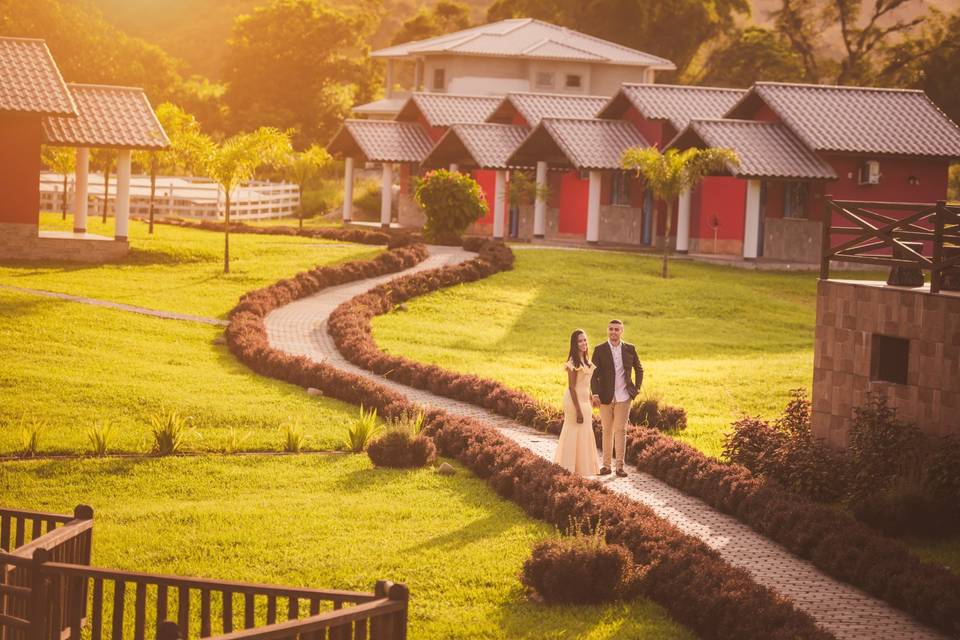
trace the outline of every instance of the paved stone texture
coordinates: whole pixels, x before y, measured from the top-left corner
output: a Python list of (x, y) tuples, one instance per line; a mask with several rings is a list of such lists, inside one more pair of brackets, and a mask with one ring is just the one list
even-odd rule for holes
[[(942, 637), (901, 612), (853, 587), (835, 580), (805, 561), (736, 520), (644, 473), (628, 465), (629, 476), (623, 479), (607, 476), (600, 480), (606, 486), (652, 508), (659, 515), (718, 551), (725, 560), (748, 571), (760, 583), (777, 591), (808, 613), (823, 627), (841, 639), (913, 639)], [(391, 381), (347, 362), (337, 349), (327, 329), (327, 317), (341, 303), (397, 276), (392, 274), (330, 288), (275, 310), (265, 319), (271, 346), (295, 355), (302, 355), (372, 379), (407, 396), (412, 401), (481, 420), (495, 427), (519, 444), (548, 459), (552, 459), (557, 439), (470, 404), (438, 396)], [(417, 272), (467, 260), (474, 255), (458, 249), (431, 247), (431, 257), (405, 273)]]
[(49, 291), (19, 287), (10, 285), (0, 284), (0, 288), (17, 292), (75, 302), (95, 306), (145, 315), (165, 319), (177, 320), (201, 323), (217, 326), (228, 326), (228, 321), (224, 320), (166, 311), (157, 310), (105, 300)]

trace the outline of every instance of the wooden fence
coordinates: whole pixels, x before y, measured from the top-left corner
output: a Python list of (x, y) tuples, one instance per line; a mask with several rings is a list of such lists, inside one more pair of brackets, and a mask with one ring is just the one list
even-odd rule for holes
[[(74, 517), (2, 509), (3, 526), (17, 532), (22, 518), (24, 535), (11, 538), (25, 543), (8, 553), (0, 553), (0, 640), (124, 640), (211, 638), (218, 640), (400, 640), (406, 639), (408, 592), (405, 585), (379, 581), (373, 593), (278, 586), (104, 569), (90, 566), (90, 542), (92, 530), (92, 510), (79, 506)], [(26, 531), (34, 532), (33, 521), (52, 523), (48, 531), (26, 542)]]
[[(901, 203), (835, 200), (827, 196), (822, 231), (821, 279), (829, 279), (831, 261), (838, 261), (885, 266), (913, 267), (930, 272), (930, 292), (940, 292), (945, 271), (960, 269), (960, 206), (948, 206), (944, 200), (933, 203)], [(854, 226), (834, 226), (835, 216)], [(896, 211), (901, 216), (895, 217), (884, 212)]]

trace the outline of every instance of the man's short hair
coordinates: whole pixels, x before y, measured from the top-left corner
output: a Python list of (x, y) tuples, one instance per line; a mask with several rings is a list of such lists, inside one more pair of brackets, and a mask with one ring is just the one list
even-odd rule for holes
[(618, 319), (611, 319), (608, 324), (611, 325), (615, 325), (613, 324), (620, 325), (624, 325), (622, 321)]

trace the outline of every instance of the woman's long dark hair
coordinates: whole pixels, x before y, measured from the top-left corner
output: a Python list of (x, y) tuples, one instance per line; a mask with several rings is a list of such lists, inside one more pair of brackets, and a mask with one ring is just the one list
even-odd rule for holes
[(580, 329), (575, 329), (571, 335), (568, 359), (573, 365), (576, 368), (583, 366), (589, 366), (589, 356), (581, 357), (581, 353), (578, 344), (580, 335), (586, 333)]

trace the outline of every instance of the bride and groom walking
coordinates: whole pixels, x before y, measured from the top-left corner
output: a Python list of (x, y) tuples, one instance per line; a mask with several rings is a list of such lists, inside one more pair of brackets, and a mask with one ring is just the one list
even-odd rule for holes
[[(588, 338), (583, 330), (576, 330), (571, 334), (569, 356), (564, 366), (568, 376), (568, 386), (563, 396), (564, 421), (554, 461), (568, 470), (581, 475), (607, 475), (611, 473), (612, 458), (615, 452), (617, 476), (624, 477), (625, 427), (631, 403), (643, 381), (643, 369), (634, 345), (622, 341), (624, 325), (620, 320), (611, 320), (607, 326), (608, 340), (596, 347), (590, 358)], [(602, 429), (602, 467), (598, 468), (596, 445), (592, 424), (592, 407), (599, 407)]]

